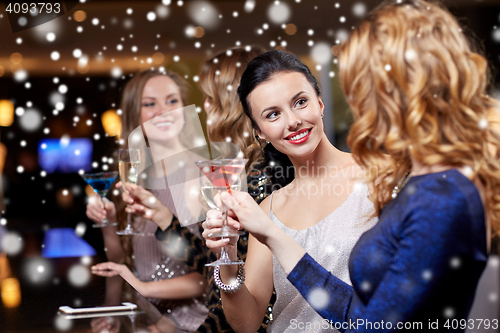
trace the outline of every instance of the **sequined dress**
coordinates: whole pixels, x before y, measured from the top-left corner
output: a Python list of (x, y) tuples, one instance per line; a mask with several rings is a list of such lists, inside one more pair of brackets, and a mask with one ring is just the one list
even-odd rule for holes
[[(141, 281), (157, 281), (169, 279), (184, 275), (193, 271), (183, 260), (185, 250), (191, 246), (182, 236), (180, 232), (172, 231), (171, 241), (165, 245), (154, 237), (158, 226), (150, 220), (138, 218), (133, 225), (135, 229), (144, 233), (144, 236), (134, 236), (133, 243), (136, 274)], [(147, 299), (158, 308), (160, 312), (169, 318), (177, 327), (176, 332), (194, 332), (206, 318), (208, 310), (204, 304), (203, 298), (194, 298), (179, 300), (172, 300), (151, 298)], [(175, 214), (177, 214), (172, 195), (183, 196), (182, 187), (176, 189), (181, 193), (175, 193), (168, 188), (160, 190), (150, 190), (152, 194)], [(184, 228), (180, 226), (180, 222), (176, 219), (171, 222), (177, 226), (172, 229), (186, 232), (201, 240), (198, 224), (194, 224)], [(181, 169), (168, 179), (181, 180), (185, 178), (185, 172)], [(176, 208), (183, 209), (181, 206)]]
[[(296, 230), (288, 228), (276, 217), (271, 209), (272, 201), (271, 194), (269, 215), (272, 220), (330, 272), (345, 283), (350, 284), (348, 269), (348, 260), (352, 249), (362, 234), (375, 225), (377, 218), (369, 218), (373, 214), (374, 208), (368, 197), (369, 193), (367, 185), (363, 185), (355, 189), (342, 204), (322, 220), (311, 227), (301, 230)], [(272, 333), (295, 332), (339, 332), (334, 329), (326, 329), (322, 319), (297, 290), (287, 279), (286, 274), (275, 257), (273, 255), (273, 280), (277, 298), (273, 310), (273, 320), (268, 327), (268, 332)]]
[[(379, 325), (377, 332), (385, 332), (397, 329), (398, 325), (406, 325), (414, 331), (447, 332), (464, 330), (457, 323), (467, 318), (474, 296), (477, 284), (487, 260), (486, 226), (483, 206), (479, 193), (474, 184), (457, 170), (412, 177), (397, 197), (383, 208), (378, 224), (362, 236), (352, 251), (349, 264), (352, 287), (331, 274), (308, 253), (301, 259), (288, 276), (289, 281), (306, 297), (318, 287), (328, 295), (328, 303), (316, 308), (321, 316), (339, 325), (344, 325), (344, 332), (357, 332), (374, 331), (374, 325)], [(365, 324), (359, 326), (349, 325), (358, 321)], [(433, 327), (429, 327), (430, 323), (438, 323)], [(383, 320), (386, 326), (379, 326)]]

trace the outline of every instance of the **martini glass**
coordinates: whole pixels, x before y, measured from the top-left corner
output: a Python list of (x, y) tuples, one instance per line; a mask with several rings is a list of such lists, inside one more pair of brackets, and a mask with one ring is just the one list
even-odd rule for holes
[[(105, 197), (106, 195), (118, 175), (118, 171), (113, 171), (111, 172), (88, 173), (81, 175), (84, 180), (90, 185), (97, 194), (99, 194), (104, 205)], [(119, 223), (111, 223), (105, 218), (101, 223), (92, 225), (94, 228), (98, 228), (111, 226), (115, 226)]]
[[(207, 237), (221, 237), (221, 238), (244, 235), (244, 232), (229, 228), (227, 220), (227, 208), (225, 205), (217, 206), (214, 199), (216, 195), (225, 192), (231, 193), (231, 190), (241, 190), (243, 184), (246, 184), (245, 173), (245, 164), (247, 160), (241, 159), (222, 159), (218, 160), (209, 160), (195, 162), (200, 169), (200, 182), (202, 194), (209, 206), (213, 209), (220, 210), (223, 214), (223, 224), (220, 232), (212, 233)], [(239, 264), (244, 264), (244, 261), (232, 261), (228, 255), (225, 247), (222, 247), (220, 259), (214, 262), (206, 264), (206, 266), (230, 265)]]
[[(121, 182), (123, 183), (123, 187), (127, 183), (137, 184), (139, 172), (140, 162), (140, 149), (120, 149), (119, 154), (119, 170)], [(143, 232), (138, 232), (133, 229), (132, 224), (131, 213), (127, 213), (127, 225), (125, 229), (115, 232), (119, 235), (143, 235)]]

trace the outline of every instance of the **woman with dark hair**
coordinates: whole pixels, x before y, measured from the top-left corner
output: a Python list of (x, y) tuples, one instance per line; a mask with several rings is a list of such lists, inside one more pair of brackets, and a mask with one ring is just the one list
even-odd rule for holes
[[(104, 276), (112, 276), (119, 275), (143, 296), (148, 298), (175, 326), (177, 330), (194, 332), (203, 321), (208, 312), (201, 299), (206, 287), (206, 282), (203, 275), (193, 270), (184, 262), (183, 242), (177, 242), (166, 247), (154, 237), (158, 225), (153, 222), (159, 216), (150, 216), (143, 211), (135, 211), (124, 207), (125, 201), (119, 201), (116, 209), (114, 203), (108, 201), (103, 209), (99, 203), (90, 203), (87, 207), (87, 217), (99, 223), (106, 215), (109, 221), (117, 221), (117, 210), (122, 216), (118, 220), (121, 224), (121, 230), (125, 227), (125, 210), (135, 213), (133, 227), (145, 235), (120, 238), (116, 233), (117, 227), (108, 227), (102, 229), (109, 262), (101, 263), (92, 267), (92, 273)], [(175, 72), (148, 70), (136, 74), (124, 88), (121, 105), (123, 116), (122, 138), (126, 141), (134, 130), (143, 126), (149, 146), (161, 147), (161, 152), (156, 149), (155, 153), (172, 155), (186, 151), (193, 139), (188, 118), (182, 110), (187, 103), (188, 90), (186, 81)], [(186, 188), (173, 189), (169, 188), (146, 191), (158, 206), (162, 202), (162, 220), (172, 225), (176, 233), (188, 233), (201, 240), (197, 224), (182, 229), (177, 218), (178, 214), (200, 214), (195, 204), (200, 200), (189, 200), (190, 191)], [(159, 181), (164, 184), (164, 170), (153, 165), (142, 174), (148, 176), (146, 180), (150, 182)], [(168, 178), (183, 182), (188, 176), (183, 168), (178, 168)], [(174, 205), (173, 196), (186, 197), (186, 206)], [(192, 161), (200, 158), (192, 155)], [(121, 188), (121, 182), (116, 187)]]
[[(364, 234), (354, 248), (349, 260), (352, 287), (333, 274), (318, 260), (273, 224), (244, 194), (235, 192), (222, 198), (239, 220), (233, 226), (245, 228), (271, 252), (284, 270), (287, 278), (332, 327), (342, 328), (346, 332), (416, 330), (463, 331), (477, 322), (467, 320), (478, 281), (487, 261), (491, 236), (500, 232), (500, 152), (491, 148), (500, 146), (499, 134), (488, 121), (498, 109), (498, 102), (487, 95), (487, 60), (472, 50), (457, 21), (448, 11), (435, 4), (421, 0), (409, 0), (385, 3), (359, 24), (341, 47), (339, 59), (341, 84), (355, 117), (348, 139), (353, 155), (361, 166), (377, 168), (368, 170), (366, 179), (371, 186), (371, 198), (380, 219), (376, 226)], [(261, 110), (255, 100), (258, 87), (246, 97), (256, 117)]]
[[(251, 121), (259, 139), (287, 156), (291, 161), (295, 170), (295, 178), (290, 184), (275, 192), (261, 203), (261, 210), (252, 212), (257, 219), (268, 214), (274, 228), (301, 244), (320, 262), (349, 285), (347, 259), (354, 245), (362, 233), (374, 225), (377, 219), (369, 217), (373, 214), (373, 205), (368, 199), (368, 187), (362, 183), (364, 174), (351, 155), (335, 148), (328, 140), (324, 132), (322, 118), (324, 107), (317, 82), (307, 67), (293, 54), (277, 50), (267, 52), (251, 61), (243, 74), (238, 92), (244, 111)], [(226, 317), (235, 331), (255, 331), (261, 321), (274, 287), (277, 297), (273, 310), (273, 320), (268, 328), (268, 332), (284, 332), (295, 329), (318, 332), (323, 330), (322, 319), (287, 280), (285, 273), (262, 240), (250, 235), (247, 259), (245, 264), (246, 276), (243, 284), (239, 278), (235, 283), (228, 284), (243, 269), (233, 266), (222, 266), (215, 271), (216, 284), (224, 291), (221, 295)], [(207, 246), (213, 249), (234, 243), (233, 239), (210, 239), (207, 235), (218, 230), (222, 222), (218, 211), (209, 211), (203, 225)], [(232, 260), (237, 260), (237, 253), (228, 246), (228, 252)], [(242, 226), (234, 220), (229, 223), (237, 227)], [(245, 309), (240, 308), (245, 303)]]
[[(293, 179), (293, 172), (289, 173), (287, 178), (273, 171), (279, 166), (286, 166), (291, 164), (286, 155), (278, 156), (269, 154), (271, 144), (263, 149), (254, 136), (251, 122), (249, 118), (245, 116), (236, 92), (236, 88), (247, 65), (253, 58), (265, 52), (263, 48), (256, 46), (246, 46), (227, 49), (207, 59), (202, 66), (199, 77), (199, 86), (205, 98), (204, 108), (208, 117), (207, 124), (208, 136), (211, 142), (230, 142), (235, 144), (240, 148), (243, 158), (249, 159), (246, 165), (249, 191), (254, 199), (259, 202), (269, 195), (273, 188), (284, 186)], [(206, 293), (208, 307), (210, 311), (204, 323), (199, 327), (197, 332), (233, 332), (231, 326), (227, 323), (220, 299), (220, 292), (213, 279), (213, 268), (206, 268), (205, 264), (216, 260), (219, 251), (209, 251), (198, 238), (188, 233), (182, 233), (182, 237), (190, 242), (191, 247), (186, 261), (191, 268), (205, 275), (208, 281)], [(166, 208), (156, 202), (153, 206), (149, 201), (151, 195), (148, 191), (132, 185), (126, 185), (131, 197), (124, 193), (124, 201), (133, 199), (132, 210), (141, 214), (150, 214), (159, 227), (156, 233), (157, 238), (166, 244), (171, 243), (176, 234), (172, 232), (175, 225), (169, 226), (170, 221), (163, 212)], [(248, 234), (239, 237), (236, 246), (238, 255), (243, 261), (246, 257), (248, 240)], [(265, 332), (270, 315), (270, 310), (261, 319), (261, 325), (258, 332)], [(270, 309), (272, 302), (266, 308)]]

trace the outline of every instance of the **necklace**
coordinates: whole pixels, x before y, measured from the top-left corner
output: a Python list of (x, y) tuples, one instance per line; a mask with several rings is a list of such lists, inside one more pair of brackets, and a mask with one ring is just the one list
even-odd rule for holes
[(400, 192), (408, 182), (411, 177), (410, 175), (410, 171), (408, 171), (403, 178), (394, 188), (391, 195), (392, 199), (398, 198), (397, 197)]

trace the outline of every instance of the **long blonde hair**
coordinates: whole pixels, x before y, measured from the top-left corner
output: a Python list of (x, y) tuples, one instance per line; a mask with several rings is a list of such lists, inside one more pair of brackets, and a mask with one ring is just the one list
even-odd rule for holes
[(500, 233), (500, 167), (498, 151), (491, 153), (491, 146), (500, 146), (499, 137), (487, 122), (490, 112), (498, 108), (498, 102), (486, 94), (488, 83), (488, 66), (484, 57), (474, 52), (455, 18), (446, 10), (438, 5), (421, 0), (386, 3), (374, 11), (355, 28), (340, 50), (339, 60), (341, 84), (355, 118), (348, 137), (348, 143), (358, 163), (366, 168), (368, 181), (374, 184), (373, 200), (378, 213), (391, 199), (391, 191), (411, 168), (410, 151), (415, 159), (424, 165), (439, 164), (457, 168), (468, 167), (474, 172), (474, 178), (480, 181), (485, 189), (485, 207), (491, 219), (494, 233)]
[[(177, 73), (167, 70), (163, 72), (158, 70), (146, 70), (137, 73), (129, 80), (123, 90), (120, 106), (122, 113), (122, 129), (121, 138), (124, 142), (126, 148), (128, 144), (128, 135), (136, 128), (142, 125), (141, 117), (142, 99), (144, 88), (149, 79), (159, 76), (166, 76), (172, 79), (179, 88), (182, 102), (184, 106), (188, 105), (189, 86), (187, 82)], [(119, 223), (119, 228), (122, 229), (126, 226), (127, 216), (125, 209), (126, 204), (121, 200), (121, 196), (113, 197), (113, 201), (116, 206), (117, 216)], [(132, 259), (133, 249), (132, 241), (133, 237), (122, 237), (120, 240), (125, 252), (125, 262), (132, 270), (134, 266), (134, 260)], [(183, 131), (181, 139), (185, 138), (186, 131)]]
[(205, 61), (200, 72), (199, 86), (205, 97), (210, 100), (211, 108), (211, 112), (216, 116), (217, 120), (208, 126), (208, 136), (211, 141), (216, 142), (225, 142), (228, 138), (240, 147), (246, 159), (248, 159), (247, 166), (251, 165), (262, 157), (260, 145), (254, 136), (251, 121), (244, 113), (236, 91), (239, 85), (241, 77), (249, 62), (257, 56), (265, 52), (263, 48), (256, 46), (246, 47), (234, 47), (221, 52)]

